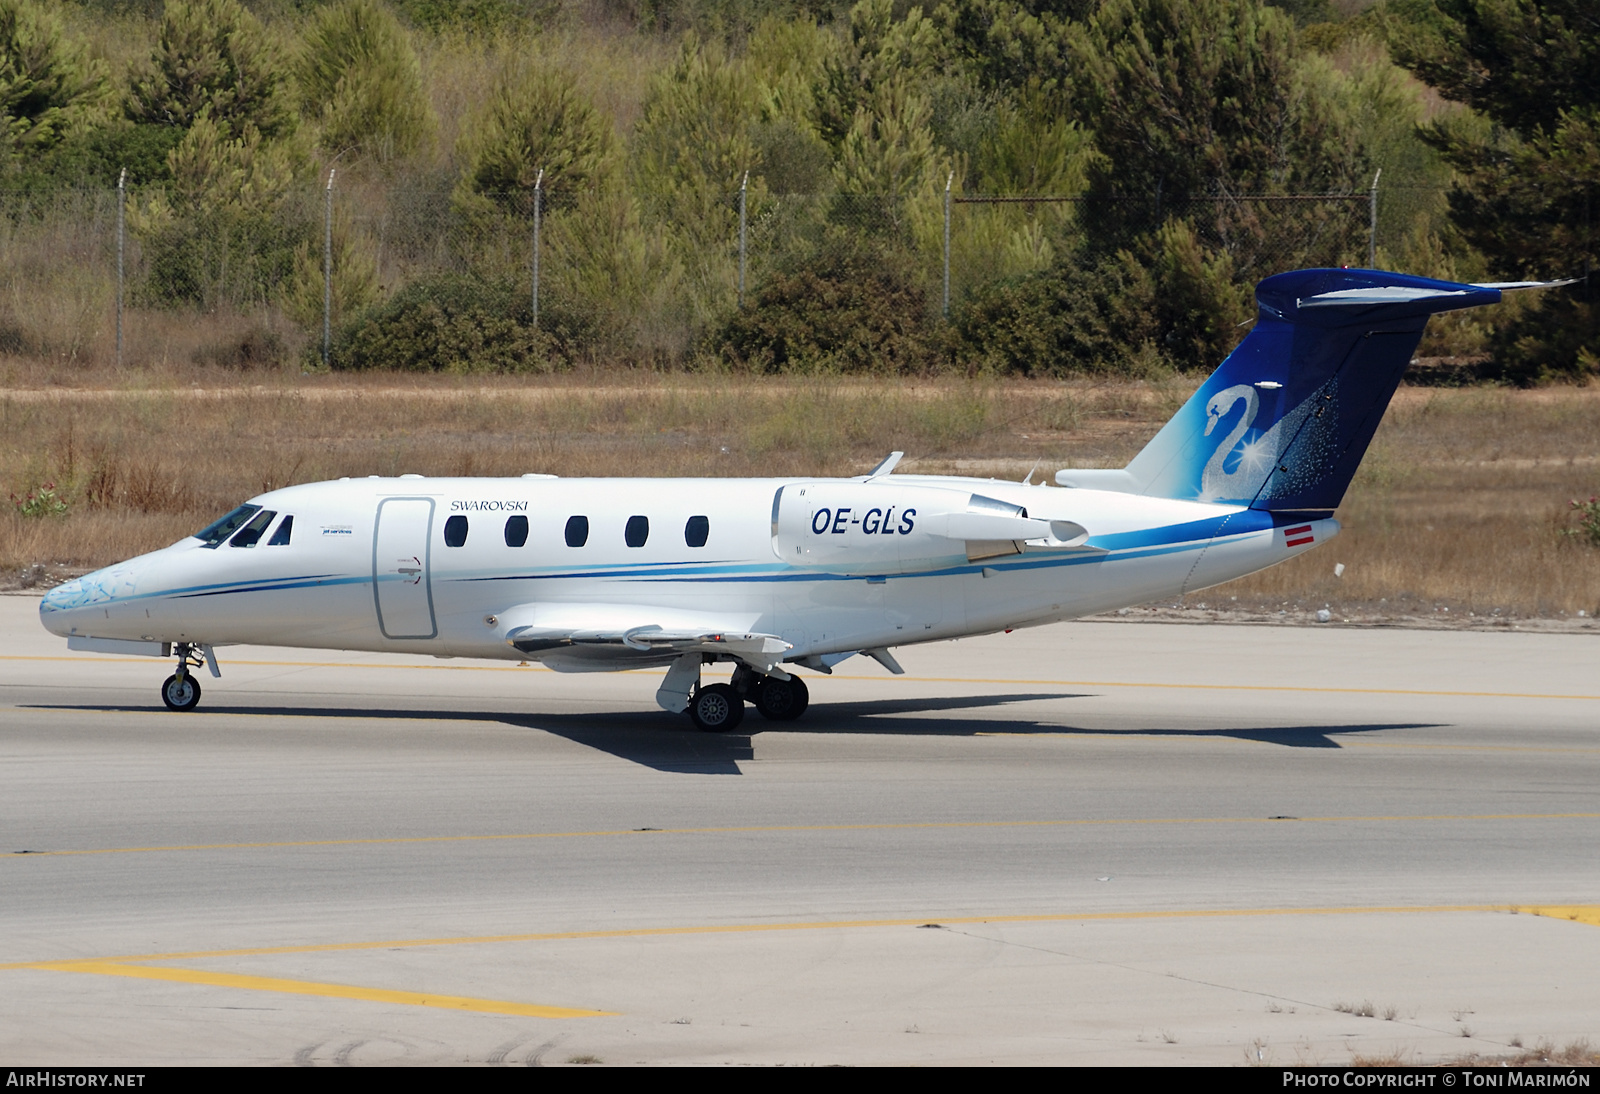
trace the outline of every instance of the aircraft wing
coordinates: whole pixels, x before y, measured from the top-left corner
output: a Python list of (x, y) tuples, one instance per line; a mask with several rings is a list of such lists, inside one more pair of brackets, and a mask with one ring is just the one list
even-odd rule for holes
[(640, 653), (665, 658), (698, 652), (728, 654), (761, 673), (788, 678), (779, 666), (792, 645), (777, 635), (757, 632), (753, 627), (754, 618), (718, 617), (670, 608), (605, 604), (541, 604), (512, 607), (501, 615), (507, 644), (533, 657), (569, 651), (604, 660), (608, 650), (621, 659), (637, 660)]

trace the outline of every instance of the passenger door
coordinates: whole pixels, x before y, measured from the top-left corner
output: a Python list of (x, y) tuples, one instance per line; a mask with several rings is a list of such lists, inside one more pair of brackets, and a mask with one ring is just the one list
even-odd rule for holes
[(436, 637), (437, 631), (431, 595), (430, 564), (431, 531), (434, 503), (430, 498), (389, 498), (379, 501), (374, 538), (373, 567), (374, 595), (380, 631), (388, 639), (430, 639)]

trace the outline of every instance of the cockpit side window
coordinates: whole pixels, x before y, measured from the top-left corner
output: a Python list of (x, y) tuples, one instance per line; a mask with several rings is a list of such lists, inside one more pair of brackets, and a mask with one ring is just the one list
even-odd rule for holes
[(278, 527), (269, 541), (268, 546), (290, 545), (292, 533), (293, 515), (285, 515)]
[(205, 547), (213, 549), (218, 547), (260, 510), (260, 506), (246, 504), (237, 508), (195, 534), (195, 538), (202, 540)]
[(231, 538), (229, 546), (237, 548), (250, 548), (255, 546), (277, 515), (276, 511), (262, 510)]

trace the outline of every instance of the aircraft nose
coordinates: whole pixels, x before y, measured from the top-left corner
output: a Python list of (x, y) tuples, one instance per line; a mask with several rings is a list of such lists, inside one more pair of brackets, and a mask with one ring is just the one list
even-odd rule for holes
[(39, 610), (41, 622), (51, 633), (67, 637), (91, 614), (100, 615), (99, 609), (136, 592), (141, 576), (149, 567), (140, 560), (130, 561), (93, 572), (54, 588), (42, 599)]
[(69, 635), (78, 609), (84, 601), (83, 579), (79, 578), (65, 583), (50, 590), (41, 601), (39, 611), (41, 623), (50, 632), (63, 637)]

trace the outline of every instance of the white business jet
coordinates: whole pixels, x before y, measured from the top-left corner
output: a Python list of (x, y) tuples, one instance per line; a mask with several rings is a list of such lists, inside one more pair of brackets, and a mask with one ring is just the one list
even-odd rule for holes
[[(900, 674), (892, 647), (1056, 622), (1199, 590), (1277, 564), (1333, 537), (1340, 525), (1332, 518), (1432, 313), (1497, 302), (1503, 289), (1535, 284), (1466, 285), (1369, 270), (1321, 269), (1276, 275), (1258, 285), (1259, 318), (1243, 342), (1124, 470), (1061, 470), (1055, 485), (893, 474), (900, 452), (860, 477), (843, 479), (624, 479), (371, 477), (294, 486), (259, 495), (187, 539), (59, 586), (42, 599), (41, 621), (73, 649), (173, 657), (178, 665), (160, 691), (168, 708), (190, 711), (200, 700), (199, 667), (219, 676), (218, 647), (251, 644), (537, 661), (560, 671), (609, 671), (665, 666), (657, 703), (711, 732), (737, 727), (750, 700), (768, 720), (796, 719), (809, 702), (798, 668), (827, 673), (843, 659), (861, 653)], [(700, 684), (703, 664), (733, 662), (731, 683)]]

